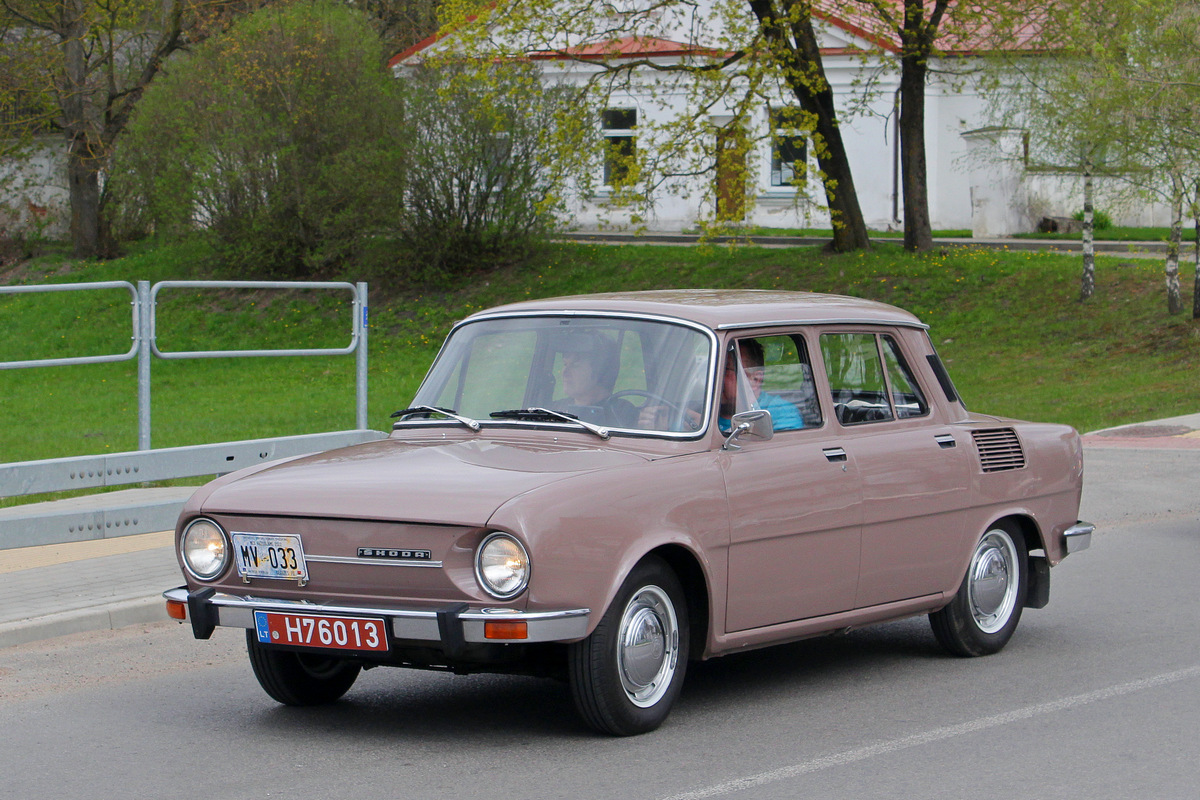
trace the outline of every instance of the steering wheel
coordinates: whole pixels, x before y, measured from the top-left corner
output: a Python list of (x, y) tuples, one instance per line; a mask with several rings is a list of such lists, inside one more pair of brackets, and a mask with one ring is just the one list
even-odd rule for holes
[(616, 399), (633, 396), (645, 398), (647, 402), (642, 405), (642, 409), (653, 404), (661, 404), (675, 413), (668, 424), (668, 430), (683, 430), (686, 426), (684, 420), (686, 413), (685, 408), (657, 394), (647, 391), (631, 389), (614, 392), (610, 397)]

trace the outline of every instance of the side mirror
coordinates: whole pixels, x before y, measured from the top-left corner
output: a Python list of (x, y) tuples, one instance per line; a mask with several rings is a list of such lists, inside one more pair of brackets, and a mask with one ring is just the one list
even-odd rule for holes
[(739, 413), (734, 415), (731, 420), (731, 429), (722, 449), (738, 450), (742, 446), (735, 441), (742, 437), (766, 441), (773, 438), (773, 424), (770, 412), (764, 409), (759, 409)]

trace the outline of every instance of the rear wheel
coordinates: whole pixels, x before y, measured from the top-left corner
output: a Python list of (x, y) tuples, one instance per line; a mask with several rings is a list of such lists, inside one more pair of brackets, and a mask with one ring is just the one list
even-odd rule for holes
[(969, 657), (995, 653), (1004, 647), (1017, 627), (1025, 602), (1028, 584), (1027, 565), (1027, 551), (1023, 536), (1012, 523), (1002, 522), (994, 525), (983, 535), (976, 547), (961, 586), (949, 605), (930, 615), (931, 628), (940, 644), (954, 654)]
[(661, 560), (651, 557), (636, 565), (592, 634), (586, 639), (569, 647), (569, 674), (572, 697), (582, 717), (593, 729), (615, 735), (632, 735), (654, 730), (666, 719), (682, 685), (688, 657), (688, 615), (683, 590), (673, 571)]
[(258, 681), (267, 694), (280, 703), (295, 706), (321, 705), (336, 701), (350, 689), (359, 675), (360, 666), (341, 658), (276, 650), (258, 643), (254, 630), (247, 630), (247, 651), (253, 671)]

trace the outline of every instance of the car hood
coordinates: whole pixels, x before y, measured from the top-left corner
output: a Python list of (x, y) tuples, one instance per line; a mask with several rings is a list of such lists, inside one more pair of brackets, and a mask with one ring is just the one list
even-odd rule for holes
[(499, 505), (540, 486), (590, 471), (610, 469), (645, 462), (644, 455), (608, 449), (536, 445), (475, 440), (439, 443), (412, 443), (395, 440), (383, 440), (253, 468), (217, 480), (198, 491), (188, 503), (189, 511), (209, 513), (383, 519), (463, 525), (484, 525)]

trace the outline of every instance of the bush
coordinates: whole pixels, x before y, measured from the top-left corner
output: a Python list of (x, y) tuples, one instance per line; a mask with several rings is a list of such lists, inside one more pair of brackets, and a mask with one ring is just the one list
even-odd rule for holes
[[(1110, 215), (1103, 211), (1099, 210), (1093, 210), (1093, 230), (1106, 230), (1112, 228), (1113, 224)], [(1081, 210), (1076, 212), (1072, 218), (1078, 221), (1083, 221), (1085, 213)]]
[(522, 256), (555, 223), (564, 206), (564, 190), (569, 176), (577, 172), (588, 155), (584, 141), (592, 129), (573, 89), (543, 87), (537, 70), (531, 65), (460, 62), (414, 68), (403, 77), (405, 161), (403, 207), (400, 213), (400, 239), (428, 278), (469, 271)]
[(227, 34), (208, 40), (193, 56), (172, 62), (168, 72), (147, 89), (118, 156), (114, 195), (120, 197), (126, 227), (143, 227), (170, 234), (200, 228), (208, 232), (225, 267), (236, 275), (290, 278), (320, 275), (355, 257), (372, 237), (395, 225), (399, 206), (400, 157), (396, 139), (397, 85), (383, 66), (380, 41), (362, 14), (325, 0), (262, 9), (234, 25)]

